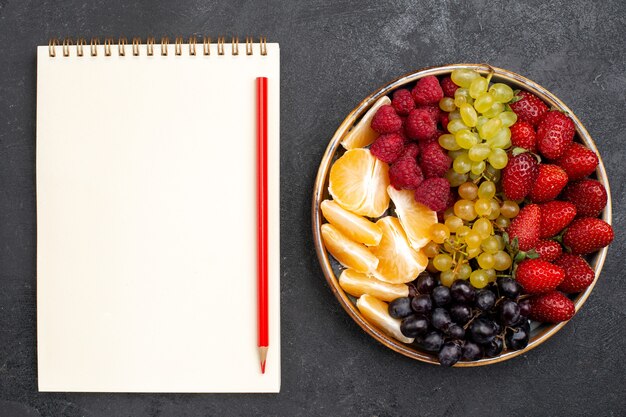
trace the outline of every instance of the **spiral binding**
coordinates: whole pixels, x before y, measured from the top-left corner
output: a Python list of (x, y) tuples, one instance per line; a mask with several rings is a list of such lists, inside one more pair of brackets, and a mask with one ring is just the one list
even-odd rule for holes
[[(50, 38), (48, 47), (49, 57), (56, 57), (57, 53), (57, 47), (61, 48), (62, 55), (69, 58), (71, 49), (75, 48), (77, 56), (83, 56), (85, 52), (84, 50), (87, 45), (85, 38), (77, 38), (75, 45), (72, 38), (64, 38), (60, 44), (58, 38)], [(128, 44), (128, 39), (124, 37), (120, 37), (116, 43), (113, 38), (108, 37), (104, 39), (104, 56), (109, 57), (113, 55), (115, 50), (114, 45), (117, 43), (117, 56), (126, 56), (126, 48)], [(170, 46), (168, 37), (162, 37), (158, 48), (158, 53), (162, 56), (168, 56)], [(131, 51), (133, 56), (140, 56), (140, 47), (143, 43), (141, 38), (133, 37), (130, 45)], [(174, 56), (182, 56), (184, 42), (183, 37), (179, 36), (175, 38), (174, 47)], [(89, 52), (91, 56), (97, 56), (100, 43), (100, 39), (96, 37), (90, 39), (89, 48)], [(197, 50), (198, 40), (196, 36), (190, 36), (188, 42), (189, 55), (193, 56), (197, 55)], [(147, 37), (145, 42), (147, 55), (152, 57), (155, 53), (155, 37)], [(202, 39), (202, 54), (206, 56), (211, 55), (211, 38), (204, 36)], [(245, 55), (254, 55), (253, 48), (254, 41), (252, 37), (246, 37), (245, 42)], [(235, 56), (239, 55), (239, 47), (240, 43), (238, 37), (231, 37), (231, 54)], [(218, 55), (225, 55), (225, 37), (218, 37), (216, 42)], [(267, 55), (267, 37), (259, 37), (259, 53), (263, 56)]]

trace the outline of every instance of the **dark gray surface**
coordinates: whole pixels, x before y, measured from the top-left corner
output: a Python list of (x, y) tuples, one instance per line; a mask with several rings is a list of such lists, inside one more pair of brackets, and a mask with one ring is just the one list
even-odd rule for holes
[[(449, 2), (373, 1), (298, 2), (186, 1), (42, 1), (0, 1), (0, 416), (208, 416), (276, 415), (383, 416), (408, 415), (434, 416), (472, 415), (492, 416), (617, 416), (626, 415), (625, 318), (626, 292), (619, 259), (624, 249), (624, 130), (624, 110), (626, 102), (626, 5), (620, 0), (590, 3), (582, 0), (511, 2), (466, 1), (460, 7)], [(36, 381), (35, 258), (35, 45), (46, 44), (49, 36), (107, 36), (186, 35), (193, 34), (265, 34), (281, 44), (282, 74), (281, 120), (282, 334), (282, 392), (278, 395), (184, 395), (38, 394)], [(485, 62), (519, 72), (549, 88), (575, 111), (597, 142), (612, 182), (614, 217), (617, 235), (598, 285), (582, 311), (556, 337), (526, 355), (501, 364), (475, 369), (445, 369), (412, 361), (381, 346), (363, 333), (340, 308), (324, 281), (312, 247), (309, 214), (311, 191), (317, 166), (328, 141), (345, 114), (365, 96), (390, 79), (420, 67), (453, 62)]]

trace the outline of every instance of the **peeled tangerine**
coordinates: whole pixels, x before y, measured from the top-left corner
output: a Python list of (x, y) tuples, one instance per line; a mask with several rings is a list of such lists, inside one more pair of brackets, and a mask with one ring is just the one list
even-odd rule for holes
[(389, 205), (389, 198), (386, 189), (389, 184), (388, 165), (374, 157), (368, 149), (350, 149), (334, 163), (330, 171), (329, 182), (329, 191), (333, 198), (341, 207), (355, 214), (374, 218), (379, 217), (386, 211)]
[(324, 217), (343, 234), (354, 241), (362, 243), (368, 246), (373, 246), (378, 245), (382, 237), (382, 231), (379, 226), (364, 217), (355, 214), (343, 208), (333, 200), (324, 200), (320, 205)]
[(380, 135), (371, 128), (371, 121), (378, 109), (382, 106), (391, 104), (391, 101), (386, 95), (377, 100), (361, 119), (348, 133), (345, 138), (341, 143), (346, 150), (357, 148), (361, 148), (370, 145)]
[(339, 278), (339, 283), (343, 290), (354, 297), (359, 297), (365, 294), (371, 295), (381, 300), (389, 302), (397, 298), (409, 296), (409, 287), (404, 284), (392, 284), (381, 281), (369, 276), (350, 269), (344, 270)]
[(415, 201), (414, 194), (411, 190), (398, 190), (391, 186), (387, 186), (387, 192), (394, 204), (396, 213), (405, 232), (412, 248), (418, 250), (427, 245), (430, 240), (430, 229), (432, 225), (438, 222), (437, 213), (422, 204)]
[(338, 261), (345, 266), (359, 272), (370, 272), (375, 270), (380, 261), (363, 245), (353, 241), (344, 235), (336, 228), (330, 224), (326, 223), (321, 226), (321, 234), (326, 248), (333, 256)]
[(365, 294), (358, 299), (356, 304), (358, 309), (367, 321), (388, 335), (404, 343), (412, 343), (415, 338), (408, 338), (402, 334), (400, 327), (401, 321), (390, 316), (388, 312), (388, 304), (370, 295)]
[(383, 232), (383, 236), (379, 245), (369, 249), (379, 260), (377, 268), (372, 274), (377, 279), (393, 284), (406, 283), (415, 279), (420, 273), (424, 271), (428, 263), (428, 258), (421, 250), (417, 251), (410, 246), (407, 236), (403, 229), (398, 218), (387, 216), (375, 223), (380, 226)]

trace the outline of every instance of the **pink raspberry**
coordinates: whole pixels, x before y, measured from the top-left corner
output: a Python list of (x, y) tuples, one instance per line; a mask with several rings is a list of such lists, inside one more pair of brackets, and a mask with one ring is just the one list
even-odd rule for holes
[(456, 202), (457, 200), (457, 199), (454, 192), (451, 189), (450, 191), (447, 202), (446, 209), (448, 208), (452, 208)]
[(448, 132), (447, 127), (447, 126), (449, 122), (449, 113), (445, 112), (441, 112), (439, 120), (439, 123), (444, 132)]
[(414, 189), (418, 187), (423, 180), (423, 176), (415, 158), (411, 157), (411, 155), (407, 155), (400, 158), (389, 167), (389, 174), (390, 182), (393, 187), (397, 189)]
[(371, 128), (375, 131), (381, 134), (398, 132), (402, 126), (402, 120), (391, 105), (382, 105), (377, 111), (372, 119), (371, 124)]
[(419, 80), (412, 91), (413, 98), (417, 106), (424, 106), (429, 105), (433, 106), (438, 104), (444, 94), (438, 80), (435, 76), (427, 76)]
[(450, 76), (445, 76), (441, 81), (441, 87), (445, 96), (447, 97), (454, 98), (454, 95), (456, 91), (459, 87), (453, 82)]
[(432, 118), (432, 111), (427, 108), (417, 108), (410, 112), (405, 123), (405, 130), (409, 138), (421, 141), (430, 139), (436, 134), (437, 128), (437, 121)]
[(410, 157), (414, 159), (416, 159), (420, 151), (419, 145), (413, 142), (411, 142), (405, 146), (404, 151), (401, 157), (409, 156)]
[(380, 160), (386, 163), (392, 163), (402, 155), (404, 150), (404, 138), (398, 133), (382, 134), (374, 141), (370, 147), (370, 152)]
[(427, 109), (433, 119), (434, 119), (437, 123), (439, 119), (442, 112), (438, 106), (424, 106), (423, 108)]
[(424, 174), (425, 178), (443, 177), (450, 167), (453, 160), (448, 155), (446, 151), (441, 147), (437, 141), (433, 141), (427, 145), (421, 150), (420, 159), (420, 166)]
[(415, 200), (420, 203), (424, 204), (432, 210), (437, 212), (445, 210), (447, 205), (450, 192), (450, 186), (447, 180), (443, 178), (430, 178), (425, 180), (415, 189)]
[(415, 103), (412, 96), (410, 91), (407, 89), (400, 89), (393, 92), (392, 104), (391, 104), (399, 115), (403, 116), (407, 116), (411, 110), (415, 108)]

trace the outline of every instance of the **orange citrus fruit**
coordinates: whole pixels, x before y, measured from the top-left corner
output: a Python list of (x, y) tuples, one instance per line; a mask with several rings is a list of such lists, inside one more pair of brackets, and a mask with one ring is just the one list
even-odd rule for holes
[(374, 157), (368, 149), (359, 148), (349, 150), (334, 163), (330, 171), (329, 182), (329, 192), (337, 203), (345, 209), (356, 214), (374, 218), (379, 217), (388, 209), (389, 199), (386, 189), (389, 184), (388, 165)]
[(379, 245), (370, 248), (371, 252), (378, 258), (379, 262), (377, 268), (372, 274), (376, 278), (383, 281), (394, 284), (411, 282), (422, 272), (423, 272), (428, 264), (428, 259), (422, 251), (418, 251), (412, 248), (398, 218), (390, 216), (386, 216), (375, 223), (380, 226), (383, 231), (383, 236)]
[(346, 150), (357, 148), (361, 148), (370, 145), (380, 135), (371, 128), (371, 121), (374, 115), (381, 106), (391, 104), (391, 100), (387, 96), (383, 96), (374, 103), (361, 119), (347, 134), (341, 144)]
[(438, 222), (437, 213), (426, 206), (415, 201), (414, 196), (414, 192), (410, 190), (398, 190), (391, 186), (387, 186), (387, 192), (395, 206), (395, 211), (406, 234), (412, 248), (418, 250), (427, 245), (430, 240), (430, 229), (432, 225)]
[(339, 283), (343, 290), (354, 297), (359, 297), (366, 293), (384, 301), (390, 302), (397, 298), (409, 296), (409, 287), (405, 284), (391, 284), (376, 279), (368, 275), (360, 273), (350, 269), (346, 269), (341, 274), (339, 278)]
[(388, 304), (368, 294), (363, 294), (357, 301), (357, 307), (366, 320), (388, 335), (404, 343), (412, 343), (415, 338), (409, 338), (403, 335), (400, 328), (401, 321), (390, 316), (388, 312)]
[(336, 201), (330, 200), (324, 200), (320, 205), (323, 214), (326, 219), (341, 232), (346, 236), (354, 241), (362, 243), (368, 246), (374, 246), (378, 244), (382, 237), (382, 231), (379, 226), (364, 217), (355, 214), (341, 207)]
[(375, 255), (370, 252), (367, 247), (362, 244), (352, 241), (331, 224), (327, 223), (321, 226), (321, 235), (326, 248), (335, 258), (339, 262), (346, 267), (351, 268), (358, 272), (366, 273), (375, 270), (379, 262)]

